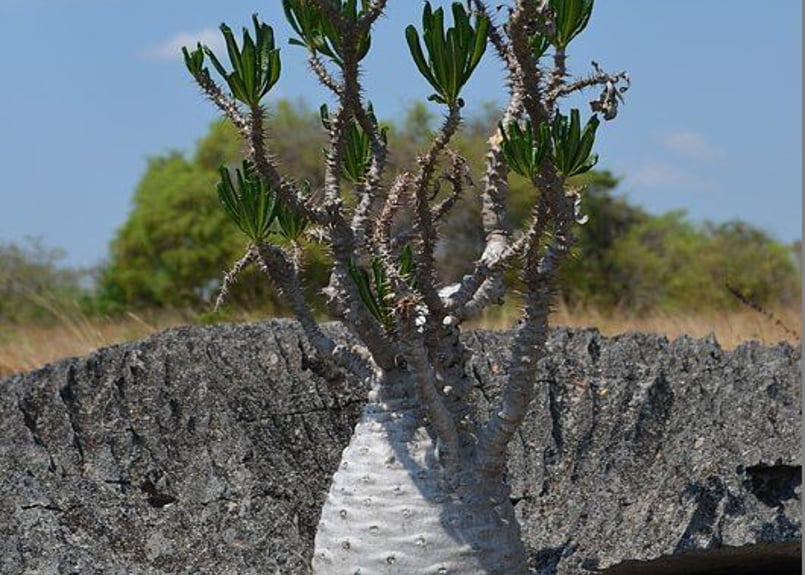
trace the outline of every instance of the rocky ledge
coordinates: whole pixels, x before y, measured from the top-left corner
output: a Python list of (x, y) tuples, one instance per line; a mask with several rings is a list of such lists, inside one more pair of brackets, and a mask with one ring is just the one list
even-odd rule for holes
[[(322, 378), (297, 325), (285, 319), (254, 325), (172, 329), (139, 342), (115, 346), (0, 381), (0, 574), (306, 574), (318, 513), (333, 472), (361, 408), (365, 391), (358, 382)], [(635, 333), (607, 339), (593, 330), (555, 329), (549, 341), (550, 352), (534, 373), (539, 392), (520, 437), (514, 442), (510, 470), (517, 510), (536, 574), (700, 574), (799, 573), (801, 548), (800, 349), (784, 345), (765, 347), (750, 342), (728, 353), (710, 339), (683, 338), (670, 342), (659, 336)], [(497, 395), (511, 336), (505, 333), (478, 332), (465, 337), (474, 354), (469, 366), (479, 409), (486, 409)]]

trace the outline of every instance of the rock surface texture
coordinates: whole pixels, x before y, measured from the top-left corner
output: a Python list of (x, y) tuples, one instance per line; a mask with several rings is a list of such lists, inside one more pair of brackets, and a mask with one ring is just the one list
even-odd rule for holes
[[(0, 382), (0, 574), (307, 574), (320, 505), (366, 395), (359, 382), (322, 378), (296, 323), (278, 320), (258, 325), (174, 329), (139, 342), (108, 348)], [(722, 351), (714, 341), (682, 338), (671, 343), (655, 335), (633, 334), (607, 339), (594, 331), (558, 329), (549, 341), (551, 351), (535, 372), (539, 392), (519, 440), (514, 443), (510, 470), (517, 510), (536, 574), (799, 573), (801, 544), (800, 349), (745, 344), (732, 352)], [(465, 336), (475, 353), (468, 368), (475, 378), (478, 409), (486, 410), (497, 395), (511, 339), (504, 333), (478, 333)]]

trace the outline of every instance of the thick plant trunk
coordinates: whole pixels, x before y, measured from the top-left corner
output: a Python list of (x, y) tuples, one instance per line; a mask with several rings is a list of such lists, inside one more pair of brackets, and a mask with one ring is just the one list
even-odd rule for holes
[(500, 482), (494, 485), (480, 483), (472, 469), (472, 446), (468, 447), (457, 472), (448, 476), (439, 461), (437, 443), (414, 399), (412, 382), (401, 380), (394, 387), (394, 392), (374, 390), (336, 472), (322, 513), (315, 541), (313, 571), (316, 575), (427, 574), (487, 575), (492, 574), (521, 575), (527, 572), (525, 553), (507, 486)]

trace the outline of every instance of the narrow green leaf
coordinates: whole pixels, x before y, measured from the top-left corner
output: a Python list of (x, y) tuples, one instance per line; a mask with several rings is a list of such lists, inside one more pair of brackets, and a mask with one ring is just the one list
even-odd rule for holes
[(564, 49), (579, 34), (585, 29), (589, 21), (593, 8), (594, 0), (551, 0), (550, 4), (554, 14), (555, 28), (556, 30), (552, 42), (557, 48)]
[(217, 186), (218, 194), (227, 215), (236, 223), (238, 222), (239, 214), (231, 179), (229, 172), (224, 166), (220, 166), (219, 171), (221, 179)]
[(190, 52), (186, 47), (182, 47), (182, 51), (184, 58), (185, 64), (189, 71), (193, 77), (198, 77), (202, 72), (204, 60), (204, 52), (201, 43), (197, 43), (197, 48)]
[(467, 79), (472, 74), (482, 58), (485, 52), (487, 45), (487, 36), (490, 23), (488, 19), (485, 16), (477, 19), (475, 34), (473, 38), (474, 43), (472, 47), (472, 52), (470, 56), (470, 65), (467, 71)]
[(571, 110), (569, 129), (565, 137), (565, 144), (567, 148), (566, 154), (572, 165), (576, 163), (577, 159), (581, 136), (580, 117), (579, 110), (575, 108)]
[[(297, 3), (295, 0), (283, 0), (282, 4), (286, 19), (293, 29), (300, 37), (304, 37), (303, 31), (297, 18), (295, 10)], [(304, 43), (296, 39), (292, 39), (288, 42), (292, 44), (304, 46), (306, 45)]]
[(356, 265), (351, 258), (348, 264), (348, 273), (357, 287), (359, 292), (359, 296), (366, 307), (373, 316), (382, 324), (383, 322), (383, 315), (376, 299), (370, 288), (370, 281), (368, 273), (362, 268)]
[(405, 32), (406, 38), (413, 60), (419, 71), (431, 85), (438, 91), (439, 87), (430, 69), (426, 63), (424, 55), (421, 47), (418, 33), (416, 29), (413, 25), (409, 25)]
[(279, 80), (281, 72), (281, 61), (280, 54), (278, 49), (272, 49), (269, 56), (271, 74), (268, 76), (267, 85), (264, 92), (268, 92)]
[(582, 134), (579, 152), (579, 156), (584, 159), (590, 156), (595, 139), (596, 131), (600, 123), (597, 115), (593, 115), (588, 121)]
[(447, 71), (449, 64), (445, 52), (444, 10), (440, 8), (432, 13), (430, 28), (425, 35), (426, 43), (428, 47), (430, 60), (432, 64), (433, 71), (437, 84), (437, 91), (441, 97), (449, 103), (452, 100), (448, 91), (449, 83)]
[(382, 303), (384, 308), (387, 306), (390, 296), (390, 286), (384, 269), (382, 263), (379, 258), (373, 258), (372, 263), (372, 268), (373, 278), (377, 302)]
[(225, 39), (228, 55), (235, 73), (239, 76), (243, 77), (243, 73), (240, 52), (231, 29), (226, 24), (222, 23), (220, 27)]
[(234, 97), (238, 100), (247, 104), (250, 104), (248, 93), (242, 79), (237, 73), (233, 72), (228, 75), (226, 79)]
[(256, 105), (260, 98), (259, 89), (259, 74), (257, 67), (256, 47), (248, 31), (244, 27), (243, 32), (243, 46), (241, 54), (241, 67), (242, 71), (239, 75), (242, 81), (249, 105)]
[(325, 130), (330, 130), (331, 126), (331, 122), (329, 117), (329, 113), (327, 104), (322, 104), (320, 107), (320, 116), (322, 124)]
[(213, 65), (221, 77), (226, 80), (228, 76), (228, 72), (227, 71), (220, 62), (212, 50), (205, 45), (204, 50), (205, 54), (209, 57)]

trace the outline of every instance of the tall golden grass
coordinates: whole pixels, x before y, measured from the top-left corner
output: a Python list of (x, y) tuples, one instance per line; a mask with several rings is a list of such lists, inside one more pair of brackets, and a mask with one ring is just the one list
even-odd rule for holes
[[(32, 370), (64, 357), (84, 355), (96, 349), (118, 343), (139, 339), (170, 327), (198, 323), (198, 317), (187, 313), (169, 312), (136, 314), (130, 312), (116, 319), (93, 318), (74, 310), (65, 310), (51, 304), (52, 322), (46, 324), (0, 327), (0, 377)], [(774, 319), (749, 308), (731, 312), (716, 312), (700, 314), (668, 314), (660, 313), (639, 317), (624, 312), (605, 314), (593, 309), (571, 309), (559, 304), (551, 318), (552, 324), (579, 327), (594, 327), (609, 336), (631, 331), (660, 333), (671, 339), (685, 334), (695, 337), (703, 337), (713, 333), (723, 348), (730, 349), (747, 340), (757, 340), (770, 345), (786, 340), (793, 345), (799, 345), (801, 318), (801, 308), (771, 309)], [(509, 329), (514, 319), (513, 310), (505, 308), (488, 310), (484, 316), (471, 324), (468, 328)], [(255, 321), (257, 317), (242, 312), (231, 317), (228, 321)]]
[[(603, 335), (611, 336), (634, 331), (662, 334), (671, 340), (683, 335), (701, 338), (713, 334), (723, 349), (732, 349), (745, 341), (756, 340), (766, 344), (774, 344), (784, 341), (799, 346), (801, 319), (801, 309), (792, 307), (769, 310), (771, 318), (753, 309), (745, 308), (739, 310), (690, 313), (655, 312), (647, 315), (637, 315), (624, 310), (606, 313), (590, 308), (570, 308), (560, 303), (554, 310), (550, 318), (552, 325), (597, 328)], [(512, 313), (490, 307), (481, 318), (469, 327), (493, 329), (508, 329), (512, 324)]]

